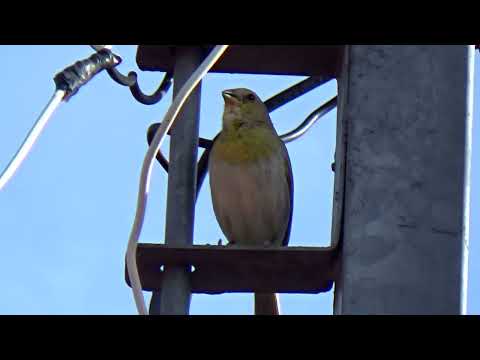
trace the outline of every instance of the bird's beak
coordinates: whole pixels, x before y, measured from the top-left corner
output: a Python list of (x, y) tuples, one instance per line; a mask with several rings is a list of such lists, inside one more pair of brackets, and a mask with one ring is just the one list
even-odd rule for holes
[(222, 93), (222, 95), (226, 104), (232, 105), (240, 103), (240, 101), (237, 96), (233, 91), (229, 90), (224, 90)]

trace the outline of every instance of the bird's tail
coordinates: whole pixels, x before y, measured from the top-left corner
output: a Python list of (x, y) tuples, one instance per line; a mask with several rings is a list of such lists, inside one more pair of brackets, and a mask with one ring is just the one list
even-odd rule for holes
[(255, 293), (254, 296), (255, 312), (254, 310), (255, 315), (279, 315), (280, 313), (279, 302), (275, 293)]

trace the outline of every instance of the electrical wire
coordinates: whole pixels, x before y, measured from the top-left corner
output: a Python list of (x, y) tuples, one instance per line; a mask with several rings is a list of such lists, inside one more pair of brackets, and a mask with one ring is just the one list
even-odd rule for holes
[(143, 162), (140, 178), (136, 212), (127, 247), (126, 255), (127, 269), (134, 298), (138, 313), (141, 315), (148, 315), (143, 295), (142, 288), (137, 266), (136, 257), (136, 252), (138, 240), (142, 229), (148, 197), (149, 186), (153, 162), (158, 151), (161, 146), (166, 134), (173, 124), (182, 106), (190, 94), (210, 69), (227, 49), (229, 45), (217, 45), (202, 63), (194, 72), (183, 86), (173, 101), (166, 114), (150, 145)]
[(0, 176), (0, 191), (12, 177), (28, 154), (36, 141), (53, 113), (57, 108), (65, 96), (66, 92), (62, 90), (57, 90), (52, 97), (25, 138), (22, 144), (5, 169)]
[(62, 101), (67, 101), (78, 92), (80, 88), (90, 81), (94, 76), (103, 70), (114, 67), (121, 62), (121, 58), (104, 49), (99, 49), (98, 52), (85, 59), (76, 62), (55, 75), (54, 80), (56, 87), (54, 94), (27, 135), (24, 141), (0, 176), (0, 191), (15, 173), (32, 148), (53, 113)]
[(307, 132), (314, 123), (332, 110), (337, 107), (337, 96), (336, 96), (315, 110), (296, 128), (280, 136), (280, 137), (284, 143), (287, 143), (297, 139)]

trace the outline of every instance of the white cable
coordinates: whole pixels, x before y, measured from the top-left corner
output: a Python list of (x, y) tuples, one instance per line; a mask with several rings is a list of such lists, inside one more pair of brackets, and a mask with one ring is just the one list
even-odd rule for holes
[(0, 190), (2, 189), (14, 174), (28, 154), (41, 133), (46, 124), (53, 113), (61, 102), (65, 94), (63, 90), (57, 90), (54, 94), (29, 132), (23, 143), (0, 176)]
[(173, 101), (153, 139), (144, 159), (141, 172), (135, 219), (129, 238), (126, 255), (127, 269), (137, 309), (140, 315), (148, 315), (144, 299), (136, 261), (136, 252), (138, 239), (140, 235), (144, 219), (145, 211), (147, 203), (150, 179), (153, 162), (166, 134), (173, 124), (178, 113), (185, 101), (196, 86), (225, 51), (229, 45), (217, 45), (208, 56), (190, 77), (181, 89)]

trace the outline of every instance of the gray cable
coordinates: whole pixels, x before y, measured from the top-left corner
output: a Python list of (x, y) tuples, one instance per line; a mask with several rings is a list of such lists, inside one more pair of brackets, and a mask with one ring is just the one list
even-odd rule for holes
[(310, 127), (314, 125), (315, 122), (332, 110), (337, 106), (337, 96), (336, 96), (312, 112), (298, 127), (291, 131), (280, 136), (281, 139), (286, 143), (293, 141), (300, 137), (309, 130)]

